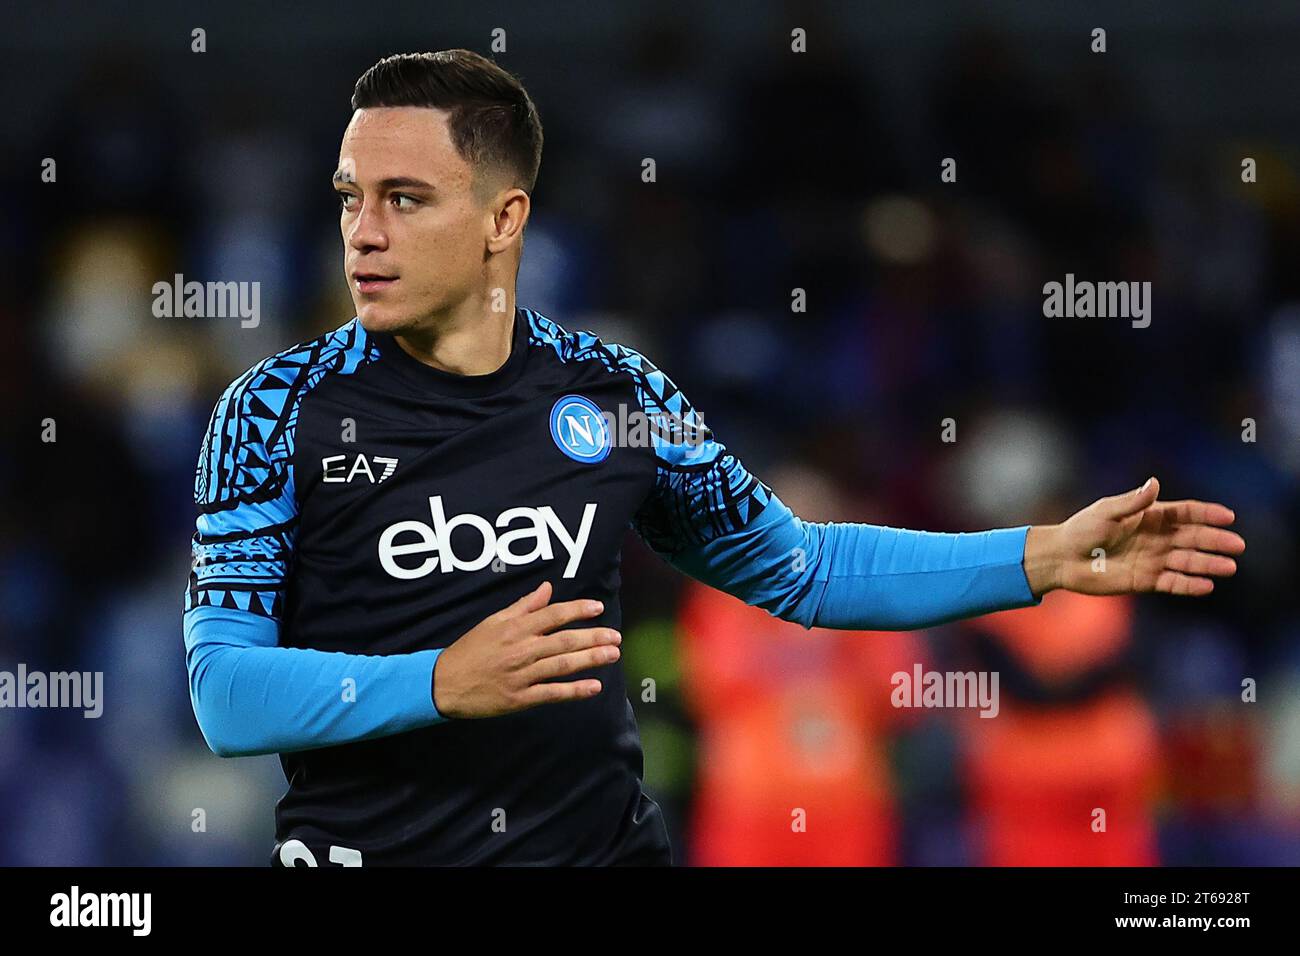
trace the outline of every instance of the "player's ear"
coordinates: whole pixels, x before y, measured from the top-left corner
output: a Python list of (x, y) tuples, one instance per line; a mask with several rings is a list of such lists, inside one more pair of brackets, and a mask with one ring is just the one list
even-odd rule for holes
[(509, 187), (500, 191), (491, 202), (492, 216), (491, 229), (488, 238), (488, 249), (494, 253), (503, 251), (513, 243), (522, 242), (524, 228), (531, 209), (530, 199), (527, 193), (517, 187)]

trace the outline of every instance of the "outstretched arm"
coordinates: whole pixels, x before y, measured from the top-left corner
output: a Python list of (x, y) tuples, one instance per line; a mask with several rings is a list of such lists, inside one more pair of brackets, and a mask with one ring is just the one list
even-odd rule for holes
[[(1036, 605), (1049, 589), (1062, 588), (1090, 594), (1117, 594), (1150, 591), (1195, 595), (1209, 593), (1213, 577), (1235, 574), (1236, 562), (1227, 556), (1245, 551), (1242, 537), (1221, 527), (1232, 522), (1233, 512), (1221, 505), (1193, 501), (1157, 503), (1158, 486), (1153, 480), (1140, 490), (1099, 500), (1059, 525), (1024, 526), (958, 534), (906, 530), (866, 524), (804, 522), (771, 493), (761, 513), (733, 531), (664, 555), (674, 566), (693, 577), (802, 626), (878, 630), (917, 629), (1000, 610)], [(738, 482), (741, 465), (728, 455), (718, 466)]]
[(917, 531), (857, 523), (815, 523), (802, 520), (717, 440), (675, 383), (637, 352), (635, 358), (640, 398), (647, 414), (680, 422), (679, 429), (653, 435), (656, 481), (632, 525), (651, 548), (684, 573), (800, 625), (865, 630), (919, 629), (952, 620), (1039, 603), (1048, 590), (1063, 588), (1089, 594), (1117, 594), (1150, 591), (1202, 596), (1213, 589), (1212, 578), (1233, 575), (1245, 542), (1226, 528), (1235, 518), (1226, 506), (1198, 501), (1158, 502), (1159, 485), (1154, 478), (1132, 492), (1098, 500), (1060, 524), (1027, 526), (957, 534)]
[[(1060, 524), (1030, 525), (979, 532), (941, 533), (863, 524), (804, 522), (719, 442), (668, 377), (653, 369), (662, 390), (641, 389), (647, 412), (678, 415), (691, 442), (655, 436), (656, 485), (632, 522), (635, 529), (665, 560), (694, 578), (805, 627), (832, 627), (874, 631), (913, 630), (994, 611), (1036, 605), (1055, 587), (1092, 595), (1159, 591), (1172, 594), (1209, 594), (1215, 578), (1236, 574), (1231, 556), (1246, 550), (1242, 537), (1224, 528), (1236, 518), (1226, 506), (1200, 501), (1159, 502), (1160, 483), (1153, 479), (1132, 492), (1098, 500)], [(674, 408), (664, 405), (663, 394), (671, 395)]]
[[(797, 516), (770, 490), (763, 510), (739, 528), (701, 543), (662, 554), (674, 567), (703, 582), (801, 626), (865, 630), (912, 630), (1003, 609), (1037, 604), (1042, 598), (1032, 593), (1023, 565), (1027, 526), (968, 533), (928, 532), (857, 523), (810, 523)], [(733, 480), (740, 465), (727, 455)]]

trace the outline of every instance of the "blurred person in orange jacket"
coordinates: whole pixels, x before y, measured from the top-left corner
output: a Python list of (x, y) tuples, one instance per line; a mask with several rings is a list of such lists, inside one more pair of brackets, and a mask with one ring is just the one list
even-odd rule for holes
[[(1160, 760), (1158, 732), (1153, 712), (1131, 683), (1127, 655), (1134, 641), (1134, 596), (1097, 596), (1055, 589), (1036, 606), (995, 613), (958, 625), (972, 640), (976, 669), (999, 673), (1000, 698), (996, 718), (987, 720), (974, 711), (957, 711), (975, 860), (988, 865), (1025, 866), (1041, 865), (1130, 866), (1158, 864), (1154, 810)], [(1077, 469), (1073, 448), (1054, 424), (1040, 418), (999, 415), (987, 423), (967, 446), (960, 467), (965, 470), (966, 510), (983, 519), (1000, 508), (992, 489), (1004, 495), (1009, 489), (1032, 514), (1050, 513), (1064, 505)]]
[(963, 626), (976, 634), (982, 666), (1000, 671), (1001, 702), (996, 720), (965, 712), (960, 719), (977, 861), (993, 865), (1026, 866), (1038, 865), (1135, 866), (1158, 864), (1154, 810), (1160, 755), (1156, 722), (1148, 705), (1126, 679), (1125, 653), (1133, 638), (1133, 600), (1130, 596), (1100, 597), (1058, 591), (1049, 593), (1038, 607), (997, 613)]
[[(686, 703), (699, 725), (700, 761), (689, 839), (691, 864), (708, 866), (803, 865), (888, 865), (897, 862), (898, 828), (893, 784), (884, 744), (891, 723), (911, 716), (890, 706), (890, 675), (920, 662), (923, 643), (917, 633), (843, 631), (823, 628), (805, 629), (696, 582), (690, 582), (680, 614)], [(822, 477), (804, 468), (778, 469), (775, 485), (800, 513), (823, 512), (816, 520), (834, 520), (844, 513), (834, 488)]]

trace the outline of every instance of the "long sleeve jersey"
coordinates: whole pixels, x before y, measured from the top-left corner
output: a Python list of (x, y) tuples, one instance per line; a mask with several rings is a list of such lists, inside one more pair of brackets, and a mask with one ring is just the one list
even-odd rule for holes
[(289, 787), (276, 808), (275, 864), (602, 864), (669, 860), (668, 838), (660, 809), (642, 789), (642, 751), (620, 660), (561, 679), (600, 678), (599, 695), (490, 718), (458, 719), (439, 714), (431, 691), (439, 654), (478, 623), (549, 579), (555, 602), (587, 597), (604, 602), (604, 614), (571, 625), (620, 627), (620, 551), (628, 527), (679, 570), (805, 628), (912, 629), (1001, 609), (1037, 604), (1022, 567), (1027, 526), (956, 534), (801, 520), (718, 439), (670, 378), (637, 351), (562, 327), (535, 311), (518, 308), (509, 359), (490, 375), (461, 376), (433, 368), (408, 355), (390, 334), (367, 331), (357, 317), (330, 333), (272, 355), (235, 379), (217, 402), (201, 449), (195, 483), (198, 516), (183, 621), (191, 699), (204, 738), (220, 756), (278, 753)]

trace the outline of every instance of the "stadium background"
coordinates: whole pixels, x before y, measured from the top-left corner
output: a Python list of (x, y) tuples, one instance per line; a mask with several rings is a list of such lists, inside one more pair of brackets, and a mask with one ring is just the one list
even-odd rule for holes
[[(906, 635), (808, 633), (691, 586), (631, 537), (625, 557), (625, 660), (631, 688), (652, 677), (658, 699), (635, 702), (646, 752), (646, 785), (666, 809), (680, 863), (1300, 863), (1300, 605), (1295, 587), (1300, 496), (1300, 8), (1290, 3), (996, 3), (968, 4), (201, 4), (42, 4), (9, 13), (0, 41), (9, 119), (0, 167), (5, 294), (0, 302), (0, 669), (103, 670), (106, 710), (96, 721), (72, 711), (0, 710), (0, 864), (264, 864), (272, 841), (272, 806), (285, 786), (275, 757), (221, 761), (205, 749), (187, 699), (179, 616), (193, 524), (192, 477), (202, 429), (221, 386), (256, 359), (350, 318), (330, 177), (355, 77), (385, 53), (464, 46), (489, 54), (493, 28), (507, 31), (499, 62), (522, 76), (545, 122), (546, 145), (519, 285), (519, 303), (641, 349), (673, 375), (725, 443), (805, 517), (953, 531), (1048, 520), (1158, 473), (1167, 496), (1226, 501), (1249, 545), (1238, 575), (1205, 601), (1049, 598), (1041, 608)], [(890, 706), (890, 673), (925, 668), (998, 670), (1000, 717)], [(178, 272), (190, 279), (261, 282), (262, 322), (153, 318), (150, 287)], [(1043, 318), (1041, 285), (1069, 273), (1082, 279), (1153, 282), (1153, 321)], [(1092, 28), (1107, 29), (1108, 52), (1089, 53)], [(957, 159), (958, 182), (940, 183), (941, 158)], [(792, 28), (807, 30), (807, 54), (790, 52)], [(57, 183), (40, 182), (42, 158), (57, 159)], [(1240, 182), (1245, 156), (1257, 159), (1258, 183)], [(206, 29), (207, 52), (190, 53), (192, 28)], [(1258, 681), (1258, 703), (1240, 701), (1245, 677)], [(1109, 809), (1106, 834), (1089, 827), (1097, 806)], [(641, 181), (642, 158), (656, 158), (657, 183)], [(57, 421), (57, 442), (40, 441), (43, 419)], [(807, 312), (791, 311), (793, 288), (806, 290)], [(791, 832), (793, 809), (806, 811), (807, 833)], [(957, 441), (941, 441), (943, 419), (956, 421)], [(1257, 441), (1243, 442), (1243, 418), (1257, 422)]]

